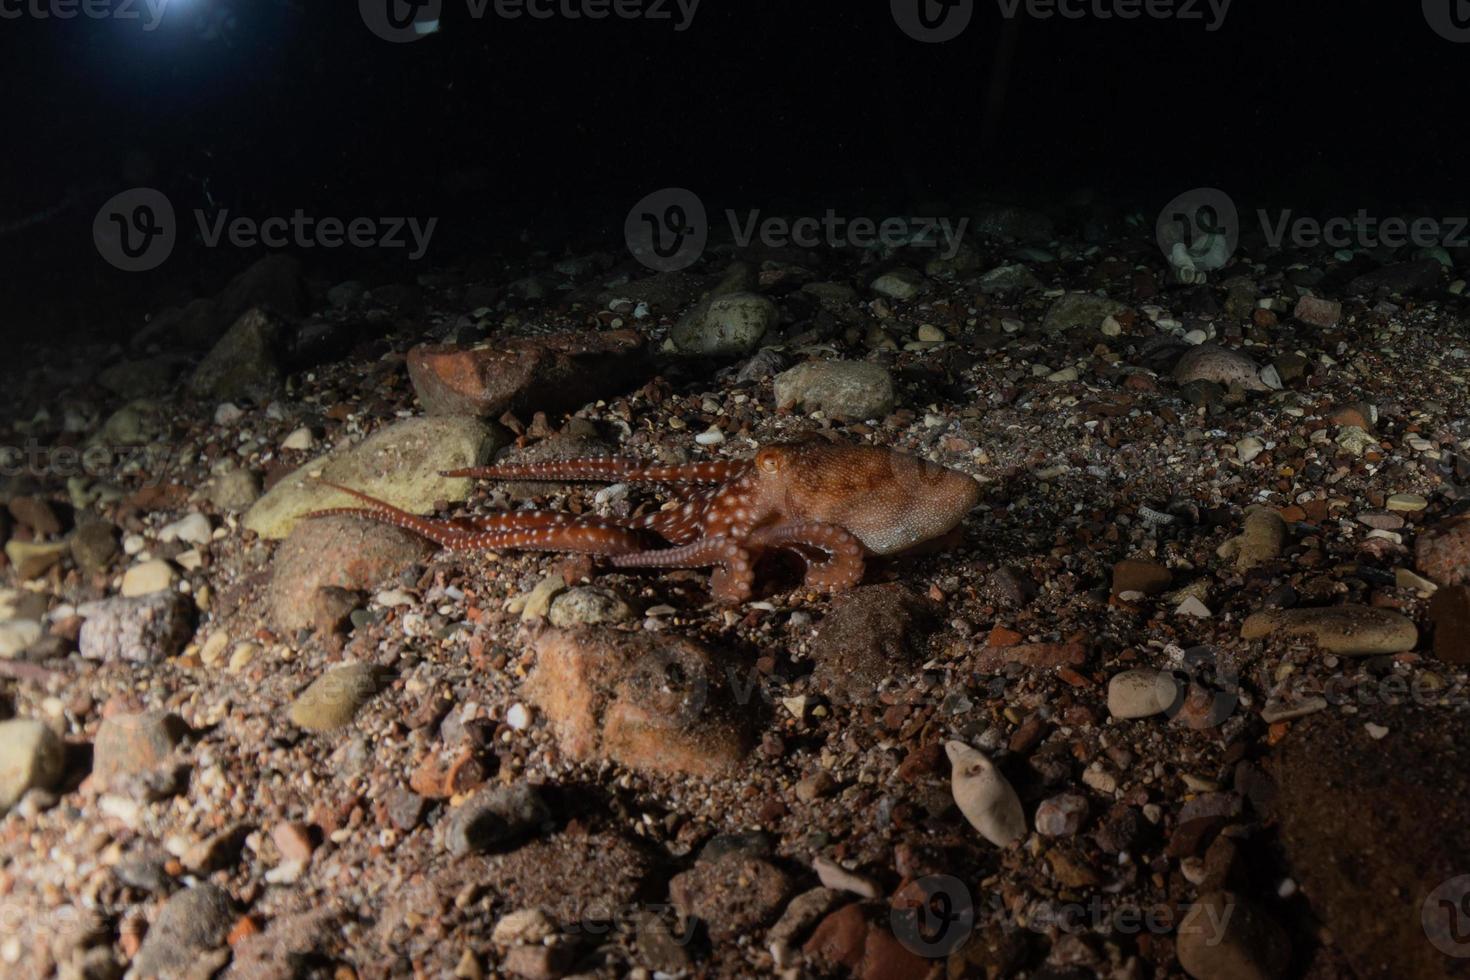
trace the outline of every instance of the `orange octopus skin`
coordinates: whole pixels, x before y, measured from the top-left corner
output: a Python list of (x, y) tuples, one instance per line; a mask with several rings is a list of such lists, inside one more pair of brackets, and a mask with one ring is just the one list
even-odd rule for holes
[(434, 519), (411, 514), (349, 488), (332, 485), (365, 503), (364, 507), (320, 511), (310, 516), (353, 514), (400, 526), (452, 550), (518, 550), (581, 553), (606, 557), (615, 568), (713, 568), (712, 593), (719, 601), (739, 603), (752, 597), (756, 562), (768, 551), (793, 551), (806, 562), (806, 586), (830, 592), (852, 588), (863, 579), (866, 557), (897, 555), (940, 540), (954, 530), (979, 500), (980, 484), (968, 475), (887, 448), (806, 442), (765, 446), (750, 460), (651, 466), (626, 458), (606, 457), (450, 471), (445, 476), (501, 480), (576, 481), (651, 483), (677, 487), (675, 505), (647, 515), (623, 519), (533, 511), (507, 512), (481, 517)]

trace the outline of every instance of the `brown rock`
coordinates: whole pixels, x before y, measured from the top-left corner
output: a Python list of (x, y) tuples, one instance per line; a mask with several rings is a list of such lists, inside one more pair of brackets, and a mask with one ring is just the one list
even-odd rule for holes
[(640, 379), (646, 363), (643, 337), (630, 329), (604, 332), (571, 332), (538, 337), (509, 338), (471, 348), (448, 346), (420, 346), (408, 352), (408, 370), (417, 395), (428, 414), (497, 417), (506, 412), (564, 411), (622, 391)]
[(1296, 319), (1308, 324), (1325, 328), (1335, 327), (1341, 318), (1342, 310), (1342, 303), (1311, 296), (1303, 296), (1297, 303), (1293, 314)]
[(160, 768), (166, 763), (185, 732), (186, 726), (178, 716), (159, 711), (137, 714), (114, 715), (104, 720), (98, 730), (93, 747), (93, 777), (105, 786), (120, 777), (147, 774)]
[(737, 703), (727, 682), (727, 659), (685, 638), (591, 628), (576, 630), (546, 630), (536, 641), (537, 663), (525, 686), (527, 694), (547, 716), (565, 754), (574, 759), (605, 758), (646, 771), (711, 774), (731, 769), (743, 759), (750, 743), (749, 717), (755, 705)]
[(1117, 563), (1113, 569), (1112, 592), (1115, 596), (1125, 592), (1138, 592), (1148, 596), (1156, 595), (1166, 590), (1172, 582), (1172, 574), (1167, 567), (1155, 562), (1137, 559), (1127, 559)]
[(1037, 668), (1075, 667), (1084, 664), (1087, 659), (1087, 648), (1082, 643), (1037, 643), (1003, 647), (983, 647), (979, 653), (978, 666), (982, 672), (995, 673), (1008, 664), (1015, 663)]
[(838, 601), (819, 628), (811, 644), (811, 655), (816, 664), (813, 676), (818, 688), (837, 698), (869, 698), (880, 683), (891, 678), (909, 678), (926, 657), (926, 640), (935, 625), (935, 605), (898, 584), (885, 584), (857, 588)]
[(1200, 896), (1180, 923), (1176, 949), (1180, 964), (1195, 980), (1268, 980), (1284, 975), (1291, 957), (1289, 940), (1275, 917), (1234, 893), (1212, 892)]
[(1436, 593), (1429, 604), (1428, 613), (1434, 624), (1434, 652), (1439, 659), (1454, 664), (1470, 664), (1470, 587), (1461, 585), (1442, 588)]
[(711, 938), (717, 942), (735, 937), (773, 922), (780, 913), (792, 891), (792, 880), (788, 874), (762, 858), (734, 850), (711, 860), (700, 860), (693, 868), (674, 877), (669, 884), (671, 900), (679, 914), (699, 918), (705, 922)]
[(318, 591), (324, 588), (370, 591), (429, 554), (433, 548), (421, 538), (395, 527), (347, 515), (299, 522), (275, 556), (267, 600), (272, 623), (283, 631), (310, 627), (317, 623)]
[(844, 966), (862, 980), (916, 980), (935, 975), (943, 964), (941, 960), (927, 960), (902, 945), (887, 928), (872, 920), (865, 906), (856, 903), (845, 906), (823, 919), (802, 949), (807, 957), (829, 966)]
[(9, 511), (16, 521), (28, 527), (38, 536), (47, 537), (60, 534), (62, 529), (61, 521), (52, 505), (41, 498), (32, 496), (14, 497), (8, 504)]
[(1442, 585), (1459, 585), (1470, 584), (1470, 515), (1464, 515), (1421, 533), (1415, 546), (1416, 568), (1421, 574)]

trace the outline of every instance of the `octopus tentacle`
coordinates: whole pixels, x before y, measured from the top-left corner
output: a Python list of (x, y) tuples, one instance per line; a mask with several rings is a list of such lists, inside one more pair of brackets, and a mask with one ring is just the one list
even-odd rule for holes
[(610, 562), (617, 568), (693, 568), (717, 566), (719, 570), (711, 577), (712, 594), (721, 601), (740, 602), (749, 598), (753, 590), (754, 564), (750, 550), (734, 539), (723, 536), (704, 539), (678, 547), (617, 556)]
[(590, 457), (579, 459), (536, 463), (508, 464), (443, 471), (442, 476), (504, 481), (521, 480), (555, 482), (633, 482), (679, 484), (722, 484), (739, 475), (749, 464), (739, 461), (713, 461), (667, 466), (651, 466), (635, 459), (623, 457)]
[[(785, 548), (797, 551), (807, 563), (805, 586), (826, 591), (838, 591), (850, 588), (860, 583), (865, 572), (864, 549), (862, 543), (850, 532), (838, 525), (815, 522), (801, 522), (793, 524), (775, 525), (757, 529), (748, 536), (747, 543), (754, 548)], [(826, 561), (813, 562), (805, 549), (815, 549), (827, 553)]]
[(362, 501), (368, 506), (361, 508), (335, 508), (314, 512), (309, 517), (344, 515), (362, 517), (401, 527), (451, 550), (510, 550), (563, 551), (600, 555), (615, 555), (646, 550), (650, 542), (648, 534), (617, 519), (543, 512), (513, 512), (476, 518), (454, 519), (425, 518), (348, 487), (322, 481), (326, 485)]

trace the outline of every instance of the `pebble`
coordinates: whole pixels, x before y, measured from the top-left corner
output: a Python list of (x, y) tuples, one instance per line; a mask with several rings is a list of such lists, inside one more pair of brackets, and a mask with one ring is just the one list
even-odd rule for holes
[(1048, 310), (1041, 325), (1043, 331), (1050, 334), (1064, 333), (1076, 329), (1098, 329), (1108, 317), (1115, 317), (1126, 308), (1119, 302), (1087, 292), (1068, 292), (1057, 298)]
[(124, 573), (121, 586), (121, 595), (126, 598), (137, 598), (172, 589), (178, 577), (174, 567), (168, 562), (162, 559), (153, 559), (132, 566)]
[(824, 887), (837, 891), (848, 892), (870, 900), (879, 898), (880, 890), (872, 879), (848, 870), (825, 856), (818, 855), (813, 861), (812, 867)]
[(551, 602), (548, 614), (549, 623), (559, 628), (579, 626), (615, 624), (632, 621), (636, 616), (634, 609), (620, 596), (611, 590), (596, 586), (579, 586), (557, 595)]
[(1386, 506), (1388, 510), (1400, 513), (1414, 513), (1424, 510), (1427, 506), (1427, 499), (1420, 495), (1411, 493), (1397, 493), (1387, 497)]
[(566, 589), (566, 583), (562, 575), (549, 575), (542, 579), (530, 592), (523, 596), (520, 618), (524, 622), (547, 618), (552, 600)]
[(1172, 674), (1150, 668), (1136, 668), (1114, 675), (1109, 681), (1107, 697), (1109, 712), (1115, 719), (1138, 719), (1162, 714), (1171, 708), (1179, 696), (1178, 682)]
[(901, 267), (887, 271), (872, 281), (869, 287), (878, 295), (901, 301), (909, 301), (918, 297), (924, 289), (927, 281), (923, 275), (915, 269)]
[(450, 811), (443, 820), (443, 842), (448, 852), (458, 857), (490, 850), (518, 839), (536, 829), (550, 818), (550, 811), (535, 787), (525, 783), (483, 789)]
[(1224, 543), (1217, 551), (1219, 558), (1234, 559), (1234, 565), (1237, 571), (1247, 571), (1265, 562), (1278, 558), (1284, 546), (1287, 531), (1285, 522), (1277, 511), (1265, 507), (1254, 507), (1247, 512), (1242, 533)]
[(1302, 296), (1297, 303), (1292, 315), (1297, 319), (1310, 325), (1326, 328), (1335, 327), (1341, 319), (1343, 306), (1340, 302), (1332, 301), (1313, 296)]
[(539, 908), (529, 908), (512, 912), (499, 919), (492, 930), (492, 940), (496, 945), (506, 946), (539, 943), (557, 933), (557, 924)]
[(282, 442), (280, 448), (285, 451), (306, 451), (312, 449), (316, 443), (311, 429), (307, 427), (300, 427), (289, 434)]
[(166, 902), (147, 935), (133, 963), (132, 973), (140, 977), (163, 977), (210, 976), (229, 961), (230, 953), (225, 946), (226, 936), (236, 920), (234, 905), (228, 894), (214, 884), (202, 883), (176, 893)]
[(1186, 596), (1175, 609), (1176, 615), (1185, 616), (1201, 619), (1211, 618), (1214, 613), (1197, 596)]
[(1051, 837), (1073, 837), (1080, 829), (1087, 816), (1089, 805), (1086, 797), (1078, 793), (1064, 793), (1044, 800), (1039, 804), (1035, 813), (1035, 827), (1040, 834)]
[(176, 655), (193, 635), (194, 605), (183, 595), (172, 591), (155, 593), (137, 598), (120, 597), (85, 604), (77, 610), (84, 620), (79, 637), (80, 655), (87, 659), (107, 662), (120, 660), (135, 663), (156, 663)]
[(114, 526), (101, 521), (88, 521), (81, 524), (70, 538), (70, 550), (73, 559), (81, 570), (91, 573), (105, 572), (119, 552), (119, 545)]
[(892, 412), (895, 402), (894, 386), (889, 372), (880, 365), (861, 361), (818, 360), (802, 363), (778, 375), (774, 380), (774, 393), (778, 410), (801, 408), (809, 412), (820, 412), (833, 418), (857, 421), (882, 418)]
[(221, 511), (234, 513), (248, 510), (261, 497), (261, 486), (259, 478), (249, 470), (235, 467), (229, 467), (215, 474), (206, 485), (205, 492), (207, 499)]
[(59, 737), (41, 721), (29, 719), (12, 719), (0, 723), (0, 815), (9, 810), (31, 789), (49, 790), (60, 781), (64, 767), (64, 747)]
[(207, 517), (198, 513), (193, 513), (162, 528), (159, 533), (159, 539), (165, 543), (177, 541), (198, 545), (208, 544), (212, 536), (212, 528)]
[(42, 624), (34, 620), (18, 619), (0, 622), (0, 659), (11, 659), (17, 657), (33, 644), (40, 640), (43, 634)]
[(1252, 436), (1239, 440), (1235, 445), (1237, 456), (1241, 463), (1250, 463), (1262, 454), (1265, 450), (1265, 444), (1258, 438)]
[(1413, 621), (1394, 611), (1368, 606), (1349, 604), (1340, 606), (1260, 611), (1249, 616), (1242, 625), (1241, 638), (1248, 640), (1261, 639), (1278, 632), (1293, 636), (1312, 636), (1325, 651), (1346, 656), (1363, 656), (1399, 653), (1411, 650), (1418, 644), (1418, 630)]
[(999, 847), (1007, 847), (1026, 837), (1026, 823), (1019, 799), (1013, 787), (984, 754), (960, 741), (951, 740), (944, 746), (953, 768), (951, 786), (955, 801), (968, 822), (987, 840)]
[(19, 578), (23, 580), (31, 580), (39, 578), (60, 562), (70, 549), (66, 542), (39, 543), (11, 540), (5, 544), (5, 555)]
[(213, 419), (215, 424), (222, 427), (230, 427), (241, 421), (244, 417), (244, 411), (232, 402), (223, 402), (218, 405), (214, 413)]
[(382, 671), (372, 664), (352, 663), (333, 668), (320, 676), (298, 696), (291, 706), (289, 714), (291, 721), (300, 728), (320, 732), (336, 730), (351, 723), (359, 709), (378, 692)]
[(300, 522), (277, 550), (271, 564), (271, 577), (266, 593), (267, 612), (272, 626), (286, 631), (316, 627), (321, 620), (326, 590), (344, 590), (353, 595), (344, 617), (357, 605), (357, 595), (389, 581), (429, 555), (433, 548), (417, 535), (393, 526), (345, 515)]

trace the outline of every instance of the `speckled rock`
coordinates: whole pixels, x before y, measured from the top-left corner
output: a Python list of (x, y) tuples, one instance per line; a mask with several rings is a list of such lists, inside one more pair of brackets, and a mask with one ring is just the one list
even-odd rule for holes
[(1243, 572), (1280, 556), (1285, 542), (1287, 530), (1284, 520), (1276, 510), (1265, 507), (1254, 507), (1248, 511), (1241, 534), (1225, 542), (1217, 552), (1220, 557), (1233, 560), (1236, 570)]
[(158, 978), (162, 980), (197, 975), (209, 962), (217, 971), (229, 958), (229, 949), (224, 949), (226, 937), (236, 918), (233, 902), (228, 894), (213, 884), (203, 883), (179, 892), (168, 900), (149, 931), (132, 966), (139, 978)]
[(265, 538), (284, 539), (302, 516), (318, 509), (358, 506), (357, 500), (321, 484), (323, 480), (347, 485), (414, 513), (428, 513), (437, 502), (466, 500), (472, 488), (472, 480), (442, 477), (439, 471), (485, 465), (504, 441), (504, 431), (470, 417), (409, 418), (380, 430), (359, 444), (345, 446), (300, 468), (283, 479), (251, 507), (244, 519), (244, 527)]
[(735, 356), (751, 352), (768, 332), (779, 324), (780, 317), (779, 308), (768, 298), (751, 292), (737, 292), (714, 297), (698, 305), (681, 319), (670, 332), (670, 338), (681, 352), (710, 356)]
[(1212, 344), (1202, 344), (1188, 350), (1177, 363), (1174, 370), (1174, 379), (1181, 385), (1197, 381), (1208, 381), (1227, 387), (1237, 385), (1249, 391), (1270, 391), (1259, 375), (1259, 366), (1244, 354)]
[(214, 474), (205, 488), (206, 498), (219, 510), (229, 512), (241, 512), (250, 508), (261, 497), (261, 481), (257, 475), (248, 470), (237, 467), (228, 467)]
[(193, 632), (194, 606), (188, 598), (176, 592), (166, 591), (135, 598), (115, 598), (86, 604), (78, 610), (84, 619), (79, 638), (80, 653), (84, 658), (102, 661), (121, 660), (136, 663), (156, 663), (177, 654), (189, 640)]
[(342, 728), (351, 723), (359, 709), (377, 693), (384, 676), (382, 669), (371, 664), (352, 663), (333, 668), (317, 678), (294, 701), (289, 711), (290, 720), (297, 726), (310, 731), (327, 732)]
[(1077, 329), (1098, 329), (1107, 317), (1117, 315), (1125, 309), (1124, 305), (1116, 301), (1087, 292), (1068, 292), (1056, 299), (1043, 319), (1042, 330), (1047, 333), (1055, 334), (1068, 332)]
[(622, 597), (608, 589), (596, 586), (584, 586), (571, 589), (557, 596), (550, 605), (548, 620), (553, 626), (564, 629), (580, 626), (613, 624), (630, 621), (634, 616), (634, 610)]
[(1150, 717), (1166, 712), (1178, 698), (1179, 690), (1177, 682), (1171, 674), (1150, 668), (1138, 668), (1121, 672), (1110, 679), (1107, 698), (1109, 711), (1112, 717), (1119, 719), (1134, 719)]
[(326, 587), (358, 592), (372, 591), (433, 552), (433, 545), (407, 531), (374, 521), (347, 516), (337, 516), (299, 522), (274, 556), (266, 598), (270, 620), (277, 628), (288, 631), (315, 626), (317, 618), (317, 593)]
[(894, 389), (890, 373), (880, 365), (864, 362), (822, 360), (805, 362), (778, 375), (774, 380), (774, 394), (778, 410), (791, 410), (799, 407), (811, 412), (819, 411), (832, 418), (846, 420), (861, 420), (882, 418), (892, 411), (894, 404)]
[(1260, 639), (1278, 632), (1288, 635), (1313, 637), (1324, 650), (1342, 655), (1359, 656), (1396, 653), (1412, 650), (1418, 643), (1418, 631), (1413, 621), (1391, 610), (1359, 605), (1344, 605), (1328, 607), (1260, 611), (1249, 616), (1242, 625), (1241, 637), (1248, 640)]
[(50, 789), (59, 781), (63, 773), (64, 753), (62, 742), (50, 728), (40, 721), (28, 719), (14, 719), (0, 722), (0, 815), (9, 810), (31, 788)]

